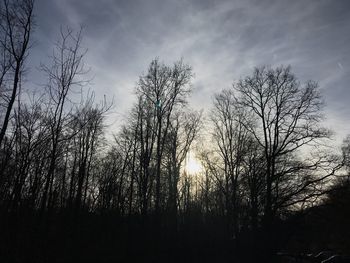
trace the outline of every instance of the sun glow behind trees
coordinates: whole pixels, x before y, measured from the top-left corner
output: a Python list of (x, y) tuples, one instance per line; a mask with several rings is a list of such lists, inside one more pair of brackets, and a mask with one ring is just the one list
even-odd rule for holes
[(194, 155), (192, 152), (189, 152), (186, 157), (186, 159), (184, 165), (184, 171), (189, 175), (197, 175), (203, 171), (203, 167), (199, 161)]

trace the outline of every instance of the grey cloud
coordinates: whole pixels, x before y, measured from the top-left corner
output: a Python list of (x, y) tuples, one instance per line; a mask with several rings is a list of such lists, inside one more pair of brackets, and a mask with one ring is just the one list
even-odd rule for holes
[[(350, 132), (350, 108), (348, 104), (350, 97), (349, 77), (350, 69), (350, 2), (345, 0), (275, 1), (270, 0), (258, 1), (250, 1), (238, 0), (234, 1), (188, 0), (171, 1), (167, 0), (99, 0), (37, 0), (38, 27), (36, 36), (38, 44), (32, 55), (35, 64), (44, 51), (49, 53), (50, 43), (55, 37), (61, 24), (68, 24), (74, 27), (85, 25), (85, 45), (90, 50), (85, 60), (95, 74), (94, 85), (98, 94), (114, 94), (116, 98), (116, 106), (119, 113), (127, 111), (133, 102), (133, 89), (140, 74), (147, 69), (149, 63), (156, 55), (169, 64), (182, 57), (193, 67), (196, 76), (193, 83), (194, 91), (191, 102), (195, 108), (208, 108), (213, 94), (221, 89), (230, 87), (233, 81), (250, 73), (254, 67), (266, 64), (273, 66), (289, 63), (302, 82), (311, 79), (319, 81), (327, 104), (326, 112), (329, 117), (328, 123), (336, 127), (341, 124), (344, 131)], [(345, 134), (338, 133), (339, 138)]]

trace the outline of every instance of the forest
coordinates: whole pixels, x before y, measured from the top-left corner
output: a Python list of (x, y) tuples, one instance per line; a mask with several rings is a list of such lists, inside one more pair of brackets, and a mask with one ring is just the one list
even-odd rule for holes
[(339, 255), (350, 255), (350, 137), (345, 138), (342, 145), (333, 148), (333, 132), (323, 126), (325, 102), (317, 81), (300, 82), (289, 65), (256, 67), (251, 74), (233, 82), (230, 88), (218, 87), (207, 110), (193, 110), (189, 102), (195, 70), (181, 58), (172, 64), (165, 63), (156, 56), (135, 82), (134, 94), (135, 100), (121, 126), (109, 136), (105, 136), (111, 127), (105, 122), (114, 107), (113, 94), (106, 94), (103, 99), (96, 99), (97, 86), (92, 90), (86, 87), (89, 81), (84, 61), (87, 50), (82, 46), (85, 31), (62, 26), (47, 63), (40, 66), (40, 71), (46, 76), (46, 85), (37, 92), (28, 91), (26, 79), (36, 25), (34, 0), (2, 0), (1, 4), (0, 37), (0, 262), (322, 262), (318, 261), (287, 261), (295, 258), (330, 250)]

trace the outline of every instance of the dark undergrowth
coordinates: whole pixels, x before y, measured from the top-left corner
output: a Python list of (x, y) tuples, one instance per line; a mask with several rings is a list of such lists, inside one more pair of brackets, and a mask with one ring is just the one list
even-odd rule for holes
[(62, 214), (56, 214), (50, 218), (32, 214), (20, 215), (8, 215), (2, 217), (0, 242), (1, 246), (1, 262), (230, 262), (233, 257), (233, 240), (226, 236), (226, 231), (221, 226), (220, 222), (213, 222), (206, 224), (199, 224), (183, 225), (177, 229), (163, 226), (159, 228), (150, 220), (146, 222), (137, 217), (123, 219), (114, 215), (102, 215), (88, 214), (72, 217)]
[(275, 255), (282, 252), (293, 256), (304, 255), (330, 249), (337, 254), (350, 255), (350, 229), (347, 223), (350, 217), (348, 211), (343, 205), (339, 208), (335, 205), (323, 205), (308, 210), (290, 215), (284, 220), (276, 220), (270, 233), (259, 230), (254, 233), (248, 229), (241, 229), (240, 236), (235, 238), (231, 237), (222, 217), (195, 215), (179, 218), (176, 227), (164, 216), (159, 224), (150, 216), (146, 218), (138, 216), (122, 217), (112, 213), (101, 214), (93, 213), (82, 213), (78, 214), (65, 211), (61, 213), (41, 214), (25, 211), (16, 214), (2, 213), (0, 219), (0, 262), (34, 262), (38, 263), (55, 262), (192, 262), (287, 262)]

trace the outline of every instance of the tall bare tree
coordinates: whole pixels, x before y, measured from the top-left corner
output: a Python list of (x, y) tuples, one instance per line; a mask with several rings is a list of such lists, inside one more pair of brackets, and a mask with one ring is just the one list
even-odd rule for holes
[[(265, 221), (266, 225), (270, 225), (274, 216), (280, 207), (294, 202), (289, 203), (288, 199), (296, 196), (320, 180), (311, 176), (310, 171), (328, 162), (324, 157), (305, 159), (305, 162), (295, 160), (295, 154), (307, 146), (315, 146), (322, 139), (329, 138), (330, 132), (319, 125), (323, 118), (322, 111), (323, 103), (319, 92), (317, 83), (309, 81), (303, 86), (291, 72), (290, 67), (281, 67), (274, 69), (264, 67), (255, 69), (253, 74), (245, 78), (234, 85), (234, 89), (237, 94), (237, 104), (241, 107), (246, 109), (255, 117), (255, 123), (245, 118), (241, 122), (254, 138), (263, 150), (266, 164), (265, 175), (265, 182), (266, 186), (264, 207)], [(286, 196), (282, 197), (285, 192), (289, 192)], [(328, 175), (333, 175), (332, 171)]]
[[(0, 147), (4, 139), (9, 122), (11, 114), (19, 88), (20, 77), (23, 72), (25, 60), (28, 54), (29, 45), (34, 24), (33, 10), (34, 6), (34, 0), (4, 0), (0, 6), (1, 10), (0, 17), (0, 46), (1, 58), (0, 92), (0, 96), (5, 99), (5, 114), (2, 121), (2, 125), (0, 131)], [(5, 91), (7, 85), (11, 86), (9, 89)], [(8, 81), (7, 77), (10, 77), (12, 81)]]
[(42, 66), (43, 70), (48, 75), (48, 84), (47, 89), (50, 96), (50, 103), (49, 110), (51, 114), (50, 118), (48, 119), (51, 132), (51, 144), (50, 142), (51, 151), (49, 157), (50, 161), (47, 173), (41, 206), (43, 211), (48, 206), (48, 197), (51, 197), (56, 161), (60, 142), (66, 139), (63, 131), (69, 115), (70, 109), (67, 109), (68, 95), (75, 88), (79, 88), (86, 82), (81, 78), (86, 72), (84, 67), (83, 58), (86, 52), (81, 46), (82, 34), (81, 36), (82, 30), (75, 34), (70, 28), (64, 29), (61, 28), (60, 35), (60, 39), (56, 45), (52, 57), (52, 66)]
[(146, 75), (141, 76), (137, 88), (137, 93), (146, 100), (155, 118), (156, 124), (156, 157), (155, 178), (156, 182), (155, 189), (155, 211), (158, 216), (160, 215), (160, 199), (161, 177), (161, 162), (165, 143), (171, 122), (171, 117), (175, 109), (186, 102), (186, 98), (190, 90), (190, 82), (192, 78), (192, 69), (181, 61), (177, 62), (171, 67), (165, 65), (159, 62), (157, 58), (151, 62)]
[(182, 168), (185, 158), (189, 154), (190, 148), (198, 134), (201, 124), (201, 113), (189, 111), (183, 111), (177, 112), (173, 118), (169, 128), (168, 137), (166, 140), (165, 155), (165, 164), (167, 172), (166, 174), (168, 186), (167, 211), (174, 226), (177, 226), (178, 204), (179, 193), (178, 188)]
[(226, 210), (229, 228), (234, 237), (238, 235), (239, 221), (238, 223), (239, 213), (239, 207), (240, 199), (239, 195), (240, 187), (240, 180), (242, 179), (243, 161), (247, 151), (246, 146), (249, 135), (247, 130), (242, 123), (241, 119), (249, 120), (244, 108), (237, 107), (235, 98), (232, 90), (225, 90), (215, 96), (214, 102), (214, 106), (211, 117), (214, 128), (213, 133), (214, 140), (218, 149), (218, 153), (222, 160), (225, 182), (225, 188)]

